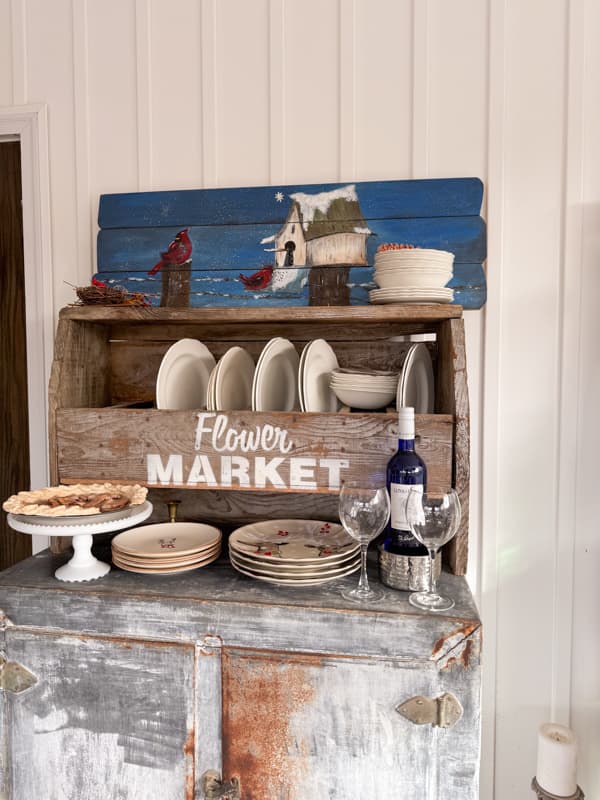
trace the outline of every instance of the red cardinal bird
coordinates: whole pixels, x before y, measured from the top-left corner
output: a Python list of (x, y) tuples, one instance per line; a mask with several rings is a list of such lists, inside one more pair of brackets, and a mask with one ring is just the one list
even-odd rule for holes
[(170, 244), (167, 251), (161, 253), (161, 259), (148, 273), (150, 276), (156, 274), (163, 266), (170, 265), (180, 265), (189, 260), (192, 252), (192, 244), (188, 234), (188, 229), (183, 229), (178, 233)]
[(263, 289), (267, 287), (271, 280), (273, 272), (273, 266), (266, 265), (250, 276), (239, 275), (239, 279), (243, 282), (246, 289), (250, 290)]

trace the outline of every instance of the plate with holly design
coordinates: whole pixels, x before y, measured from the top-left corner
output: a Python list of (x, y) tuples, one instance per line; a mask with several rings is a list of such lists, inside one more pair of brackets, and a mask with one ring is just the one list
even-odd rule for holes
[(325, 521), (309, 520), (279, 519), (248, 524), (233, 531), (229, 540), (230, 551), (271, 563), (301, 564), (335, 562), (359, 550), (359, 544), (345, 532), (341, 525)]

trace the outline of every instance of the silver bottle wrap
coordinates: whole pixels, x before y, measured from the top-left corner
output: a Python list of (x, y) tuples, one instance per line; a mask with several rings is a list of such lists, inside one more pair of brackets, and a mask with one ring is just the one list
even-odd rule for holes
[[(379, 569), (381, 582), (392, 588), (407, 591), (424, 591), (429, 588), (430, 560), (429, 555), (410, 556), (394, 554), (387, 551), (380, 544), (379, 549)], [(441, 571), (441, 553), (437, 552), (435, 563), (435, 570), (434, 574), (437, 580)]]

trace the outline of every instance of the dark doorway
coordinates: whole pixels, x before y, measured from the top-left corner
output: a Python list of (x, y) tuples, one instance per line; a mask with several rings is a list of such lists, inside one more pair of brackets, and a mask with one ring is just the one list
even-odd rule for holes
[[(21, 161), (20, 142), (0, 142), (0, 503), (16, 492), (30, 487), (28, 408), (23, 241), (23, 224), (21, 198)], [(4, 569), (31, 554), (31, 537), (14, 532), (7, 524), (5, 512), (0, 513), (0, 568)]]

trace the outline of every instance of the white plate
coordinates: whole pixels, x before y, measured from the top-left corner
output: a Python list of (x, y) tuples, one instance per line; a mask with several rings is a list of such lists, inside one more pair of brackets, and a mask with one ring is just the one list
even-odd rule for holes
[(282, 519), (251, 523), (233, 531), (229, 539), (229, 548), (246, 556), (259, 556), (266, 560), (279, 562), (284, 561), (300, 564), (307, 562), (321, 563), (332, 558), (337, 559), (342, 554), (349, 554), (357, 549), (357, 542), (349, 536), (339, 524), (313, 520), (297, 520)]
[(214, 556), (218, 556), (221, 550), (221, 545), (219, 542), (217, 545), (193, 555), (172, 558), (166, 557), (158, 559), (135, 557), (128, 555), (113, 547), (112, 550), (112, 557), (127, 565), (140, 567), (146, 569), (159, 569), (163, 567), (172, 567), (185, 566), (197, 563), (201, 561), (212, 559)]
[(215, 411), (215, 402), (214, 393), (216, 374), (218, 367), (218, 365), (211, 371), (207, 387), (206, 407), (208, 411)]
[(298, 391), (300, 407), (300, 410), (304, 412), (306, 411), (303, 388), (303, 376), (304, 364), (306, 357), (307, 351), (311, 343), (309, 342), (303, 349), (300, 358), (298, 373)]
[(166, 554), (179, 556), (197, 553), (221, 541), (221, 531), (215, 527), (201, 523), (185, 522), (165, 522), (143, 526), (126, 531), (114, 537), (113, 544), (121, 551), (133, 556), (148, 558), (162, 558)]
[(217, 364), (214, 383), (214, 397), (215, 403), (214, 410), (220, 411), (237, 410), (246, 410), (252, 408), (252, 390), (255, 365), (251, 355), (242, 347), (234, 346), (225, 353)]
[(316, 339), (308, 344), (303, 352), (304, 362), (299, 383), (302, 387), (302, 392), (304, 399), (304, 410), (308, 412), (337, 412), (340, 406), (338, 399), (331, 389), (329, 383), (331, 372), (339, 366), (335, 353), (329, 344), (324, 339)]
[(215, 365), (215, 359), (204, 344), (194, 339), (182, 339), (171, 346), (164, 355), (159, 368), (156, 384), (156, 405), (158, 409), (185, 410), (185, 409), (206, 408), (206, 392), (211, 371)]
[(240, 565), (259, 573), (282, 577), (297, 577), (301, 578), (322, 576), (326, 574), (332, 574), (334, 570), (342, 570), (353, 566), (356, 562), (360, 563), (360, 552), (355, 552), (339, 561), (315, 564), (311, 563), (300, 565), (283, 562), (264, 561), (244, 555), (230, 549), (229, 554), (231, 559), (235, 559)]
[(360, 562), (340, 574), (336, 575), (318, 578), (297, 579), (281, 578), (272, 577), (260, 574), (241, 566), (233, 560), (231, 561), (233, 568), (245, 575), (261, 581), (278, 585), (295, 586), (317, 586), (337, 580), (360, 569)]
[(298, 379), (299, 357), (294, 345), (286, 339), (278, 338), (269, 343), (261, 355), (254, 374), (253, 391), (253, 411), (289, 411), (299, 408), (298, 389)]
[(129, 572), (148, 575), (161, 575), (176, 574), (191, 571), (207, 565), (214, 562), (219, 557), (219, 553), (206, 559), (185, 566), (169, 567), (160, 566), (156, 568), (146, 568), (133, 566), (123, 563), (117, 558), (113, 558), (113, 563), (121, 569)]
[(253, 381), (252, 392), (252, 408), (254, 411), (256, 404), (256, 397), (258, 376), (259, 370), (261, 370), (265, 358), (270, 348), (276, 344), (282, 341), (281, 337), (275, 337), (266, 343), (262, 350), (256, 363)]
[(424, 288), (415, 290), (407, 289), (377, 289), (369, 291), (369, 298), (372, 303), (428, 303), (432, 302), (449, 303), (453, 300), (454, 294), (452, 288), (443, 288), (431, 289)]
[(396, 405), (398, 410), (401, 406), (411, 406), (415, 409), (415, 413), (433, 413), (434, 407), (434, 377), (431, 356), (425, 344), (418, 343), (411, 346), (405, 359), (396, 397)]

